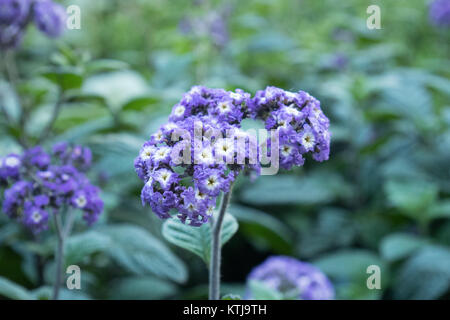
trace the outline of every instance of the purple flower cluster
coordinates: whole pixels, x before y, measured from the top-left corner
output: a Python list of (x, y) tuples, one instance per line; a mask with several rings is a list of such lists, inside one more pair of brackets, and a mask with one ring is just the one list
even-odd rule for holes
[(51, 154), (47, 153), (39, 146), (26, 150), (22, 155), (12, 154), (0, 159), (0, 185), (7, 188), (4, 193), (3, 210), (10, 218), (17, 219), (36, 234), (47, 228), (50, 214), (58, 214), (69, 208), (82, 210), (85, 221), (90, 225), (96, 221), (103, 209), (103, 203), (99, 196), (99, 189), (91, 184), (85, 174), (90, 166), (92, 157), (90, 149), (79, 146), (71, 146), (66, 143), (59, 143), (54, 146)]
[(276, 130), (282, 140), (280, 148), (281, 167), (288, 169), (295, 165), (301, 166), (304, 162), (303, 154), (310, 152), (315, 160), (322, 161), (328, 159), (329, 145), (328, 120), (321, 111), (318, 101), (305, 92), (292, 93), (271, 87), (257, 93), (253, 100), (249, 94), (239, 89), (232, 92), (221, 89), (212, 89), (196, 85), (173, 107), (168, 123), (164, 124), (142, 147), (138, 156), (135, 160), (135, 168), (138, 175), (145, 183), (141, 195), (143, 205), (149, 204), (157, 216), (163, 219), (171, 218), (171, 212), (177, 212), (180, 220), (194, 226), (199, 226), (208, 221), (214, 210), (217, 196), (222, 192), (229, 192), (231, 184), (240, 172), (256, 176), (260, 173), (260, 150), (256, 136), (241, 130), (241, 121), (247, 118), (266, 120), (266, 128)]
[(24, 32), (29, 23), (34, 22), (38, 29), (49, 37), (57, 37), (64, 31), (66, 19), (66, 13), (64, 7), (50, 0), (0, 0), (0, 49), (16, 48), (20, 43)]
[[(211, 89), (197, 86), (193, 88), (174, 106), (168, 123), (162, 126), (143, 146), (139, 155), (135, 160), (135, 166), (137, 174), (145, 183), (141, 196), (143, 204), (149, 204), (157, 216), (163, 219), (169, 218), (172, 208), (176, 211), (180, 220), (194, 226), (199, 226), (208, 221), (216, 205), (216, 199), (220, 192), (228, 192), (231, 184), (239, 172), (247, 168), (258, 171), (258, 165), (244, 165), (248, 162), (249, 154), (242, 154), (241, 165), (235, 160), (239, 155), (234, 151), (237, 147), (236, 136), (248, 144), (252, 142), (245, 132), (240, 129), (240, 122), (248, 114), (247, 107), (250, 101), (250, 95), (240, 90), (230, 92), (220, 89)], [(180, 161), (179, 157), (181, 153), (186, 153), (188, 157)], [(210, 139), (202, 139), (209, 134)], [(181, 139), (172, 139), (177, 136)]]
[(432, 23), (438, 26), (446, 26), (446, 27), (450, 26), (450, 0), (434, 0), (431, 4), (429, 8), (429, 16)]
[[(317, 268), (310, 264), (285, 256), (272, 256), (251, 271), (247, 278), (247, 283), (253, 280), (262, 282), (270, 288), (276, 290), (285, 296), (291, 298), (295, 297), (302, 300), (327, 300), (334, 299), (334, 290), (332, 284), (324, 274)], [(246, 299), (252, 299), (251, 289), (247, 287), (246, 295)]]
[[(265, 126), (267, 130), (276, 130), (279, 136), (279, 149), (280, 163), (281, 167), (288, 170), (295, 166), (302, 166), (304, 163), (304, 154), (311, 153), (314, 160), (321, 161), (328, 160), (330, 149), (330, 143), (329, 120), (321, 110), (319, 101), (304, 91), (300, 91), (297, 93), (287, 91), (274, 87), (268, 87), (264, 90), (258, 91), (252, 101), (251, 106), (251, 114), (253, 118), (260, 119), (265, 121)], [(267, 141), (270, 149), (270, 140)]]

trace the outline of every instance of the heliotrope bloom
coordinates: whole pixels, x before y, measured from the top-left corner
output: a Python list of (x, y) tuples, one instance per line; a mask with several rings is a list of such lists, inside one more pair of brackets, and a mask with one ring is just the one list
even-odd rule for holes
[(38, 29), (49, 37), (56, 37), (61, 35), (64, 30), (67, 16), (63, 6), (51, 0), (0, 0), (0, 49), (9, 49), (17, 47), (20, 43), (26, 28), (30, 23), (34, 23)]
[(95, 222), (103, 209), (103, 203), (99, 196), (99, 189), (91, 184), (85, 173), (89, 169), (92, 157), (90, 149), (79, 146), (71, 146), (66, 143), (59, 143), (54, 146), (51, 154), (46, 153), (39, 145), (27, 150), (21, 155), (12, 154), (0, 159), (0, 185), (6, 187), (4, 193), (3, 212), (11, 218), (19, 221), (33, 232), (38, 233), (48, 228), (48, 221), (51, 215), (60, 214), (65, 210), (80, 210), (83, 214), (83, 218), (89, 225)]
[[(248, 164), (249, 153), (238, 155), (235, 151), (238, 143), (235, 137), (241, 137), (246, 144), (253, 143), (246, 133), (240, 129), (240, 123), (244, 117), (248, 115), (247, 105), (251, 96), (240, 90), (230, 92), (220, 89), (213, 89), (197, 86), (184, 95), (180, 102), (174, 106), (168, 122), (162, 126), (143, 146), (138, 156), (135, 160), (135, 168), (138, 175), (145, 183), (141, 195), (143, 205), (149, 204), (157, 216), (163, 219), (171, 217), (170, 211), (174, 209), (181, 221), (194, 226), (199, 226), (207, 222), (216, 205), (216, 199), (220, 192), (228, 192), (231, 184), (239, 172), (244, 170), (258, 172), (259, 168), (257, 164), (252, 165)], [(201, 139), (206, 132), (211, 132), (210, 139)], [(224, 140), (228, 133), (232, 138)], [(180, 159), (181, 154), (185, 154), (186, 158)], [(236, 161), (238, 156), (242, 157), (241, 161)], [(194, 138), (199, 135), (199, 139)]]
[[(276, 290), (286, 297), (304, 300), (327, 300), (334, 299), (334, 289), (332, 284), (329, 280), (319, 269), (312, 265), (287, 256), (272, 256), (262, 263), (253, 269), (247, 278), (247, 285), (251, 281), (259, 281), (271, 289)], [(246, 299), (253, 299), (249, 284), (246, 291)]]
[[(222, 192), (227, 193), (238, 174), (242, 172), (256, 178), (260, 172), (260, 149), (256, 137), (242, 130), (241, 123), (244, 119), (251, 118), (265, 121), (266, 129), (276, 131), (280, 138), (279, 151), (281, 167), (286, 169), (304, 164), (304, 155), (310, 153), (316, 161), (328, 160), (330, 137), (328, 130), (329, 124), (328, 118), (321, 112), (319, 101), (303, 91), (294, 93), (271, 87), (257, 93), (252, 100), (250, 94), (238, 89), (233, 92), (220, 89), (212, 89), (201, 86), (195, 86), (173, 107), (168, 123), (165, 124), (145, 142), (134, 162), (137, 174), (145, 183), (141, 194), (142, 204), (149, 204), (157, 216), (163, 219), (170, 218), (172, 211), (177, 213), (180, 220), (194, 226), (199, 226), (208, 221), (215, 207), (216, 197)], [(273, 147), (268, 139), (269, 154)]]
[(450, 25), (450, 0), (435, 0), (430, 4), (429, 11), (429, 16), (432, 23), (438, 26), (444, 26), (449, 27)]

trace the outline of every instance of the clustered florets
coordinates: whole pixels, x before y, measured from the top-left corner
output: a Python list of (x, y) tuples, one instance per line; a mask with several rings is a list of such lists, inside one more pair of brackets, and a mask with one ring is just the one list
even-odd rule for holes
[(84, 173), (90, 168), (92, 158), (91, 151), (87, 148), (79, 146), (70, 146), (65, 142), (54, 145), (52, 155), (48, 154), (39, 146), (26, 150), (22, 155), (12, 154), (0, 159), (0, 186), (8, 187), (4, 193), (3, 210), (9, 217), (18, 220), (35, 233), (47, 229), (50, 214), (59, 214), (69, 208), (81, 210), (84, 214), (83, 218), (89, 225), (96, 222), (103, 208), (103, 203), (99, 196), (99, 189), (92, 185)]
[[(301, 300), (327, 300), (334, 299), (334, 290), (332, 284), (326, 276), (319, 269), (308, 263), (302, 262), (293, 258), (285, 256), (272, 256), (251, 271), (247, 278), (247, 283), (254, 281), (258, 281), (263, 283), (270, 288), (276, 290), (282, 294), (287, 298), (293, 298)], [(246, 290), (246, 299), (253, 299), (250, 287)]]
[[(279, 137), (279, 149), (280, 163), (281, 167), (288, 170), (295, 166), (302, 166), (304, 163), (304, 154), (311, 153), (314, 160), (319, 161), (323, 161), (328, 160), (330, 148), (329, 120), (321, 110), (319, 101), (307, 93), (302, 91), (295, 93), (290, 92), (274, 87), (268, 87), (264, 90), (258, 91), (255, 96), (250, 107), (252, 118), (259, 119), (265, 121), (265, 126), (267, 130), (276, 130)], [(268, 142), (270, 150), (270, 139)]]
[[(303, 154), (310, 152), (315, 160), (322, 161), (328, 159), (329, 145), (328, 120), (321, 111), (318, 101), (305, 92), (293, 93), (271, 87), (257, 93), (253, 100), (250, 95), (239, 89), (234, 92), (195, 86), (173, 107), (168, 123), (162, 126), (143, 146), (135, 162), (135, 168), (138, 175), (145, 183), (141, 195), (143, 205), (149, 204), (157, 216), (164, 219), (171, 217), (171, 210), (175, 210), (182, 222), (198, 227), (209, 220), (216, 205), (216, 199), (220, 192), (228, 192), (232, 183), (240, 172), (254, 176), (260, 173), (260, 150), (256, 137), (241, 129), (241, 121), (248, 118), (265, 120), (267, 129), (274, 130), (280, 135), (280, 150), (281, 167), (288, 169), (295, 165), (300, 166), (304, 164)], [(189, 155), (180, 161), (181, 154), (185, 155), (187, 150)], [(269, 154), (271, 146), (267, 140)]]
[(50, 37), (57, 37), (62, 33), (65, 27), (66, 17), (66, 13), (63, 6), (50, 0), (0, 0), (0, 47), (5, 49), (17, 47), (20, 43), (24, 32), (29, 23), (33, 22), (40, 31)]

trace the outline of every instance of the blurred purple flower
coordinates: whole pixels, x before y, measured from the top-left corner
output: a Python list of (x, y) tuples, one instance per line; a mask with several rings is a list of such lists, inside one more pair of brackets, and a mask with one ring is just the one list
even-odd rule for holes
[(90, 225), (96, 221), (103, 209), (103, 203), (99, 196), (99, 189), (91, 184), (83, 172), (89, 168), (91, 160), (91, 154), (89, 149), (78, 146), (71, 146), (65, 143), (61, 143), (54, 146), (52, 155), (48, 154), (39, 146), (27, 150), (21, 155), (12, 154), (0, 159), (0, 183), (8, 188), (4, 192), (3, 212), (11, 218), (16, 219), (36, 233), (48, 228), (48, 219), (50, 214), (58, 214), (65, 206), (82, 211), (84, 220)]
[(337, 53), (333, 55), (331, 62), (332, 67), (335, 69), (342, 70), (346, 68), (349, 62), (348, 56), (342, 53)]
[(50, 37), (58, 37), (64, 30), (67, 16), (63, 6), (50, 0), (0, 0), (0, 49), (13, 49), (19, 46), (26, 28), (28, 24), (34, 21), (38, 29)]
[(180, 20), (178, 27), (182, 34), (194, 34), (195, 36), (202, 37), (206, 36), (210, 38), (215, 46), (223, 49), (229, 41), (228, 18), (231, 12), (231, 8), (228, 6), (218, 9), (220, 10), (214, 10), (208, 11), (204, 16), (192, 18), (185, 17)]
[(429, 16), (432, 23), (438, 26), (450, 26), (450, 0), (434, 0), (431, 4), (429, 8)]
[(252, 295), (249, 286), (249, 282), (255, 280), (263, 283), (270, 288), (276, 290), (289, 298), (296, 297), (301, 300), (327, 300), (334, 299), (334, 289), (332, 284), (324, 274), (317, 268), (310, 264), (285, 256), (272, 256), (251, 271), (247, 278), (247, 282), (246, 299), (252, 300)]
[(26, 20), (28, 16), (31, 2), (30, 0), (0, 0), (0, 25), (18, 25), (18, 26)]
[(38, 29), (50, 37), (56, 37), (60, 36), (63, 32), (65, 28), (65, 24), (67, 17), (65, 10), (63, 6), (54, 2), (50, 0), (35, 0), (34, 7), (34, 21)]

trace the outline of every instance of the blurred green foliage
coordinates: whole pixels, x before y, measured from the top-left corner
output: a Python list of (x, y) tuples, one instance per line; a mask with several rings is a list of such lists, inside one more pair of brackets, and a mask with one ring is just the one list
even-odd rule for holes
[[(66, 254), (67, 264), (80, 264), (82, 271), (82, 291), (63, 291), (63, 298), (159, 299), (164, 298), (206, 298), (207, 269), (197, 256), (166, 243), (161, 233), (162, 224), (148, 208), (142, 208), (139, 197), (142, 184), (133, 171), (133, 160), (143, 142), (167, 117), (172, 107), (186, 90), (197, 84), (230, 89), (238, 87), (253, 92), (271, 84), (289, 90), (305, 90), (318, 98), (331, 121), (332, 144), (330, 160), (320, 165), (309, 160), (303, 168), (270, 176), (263, 176), (253, 183), (243, 178), (238, 181), (230, 211), (239, 221), (239, 230), (223, 249), (223, 294), (243, 294), (246, 274), (270, 254), (286, 254), (314, 263), (330, 277), (340, 299), (433, 299), (450, 297), (450, 29), (439, 29), (429, 25), (426, 0), (380, 1), (382, 30), (366, 29), (366, 9), (371, 1), (257, 0), (243, 1), (75, 0), (65, 4), (79, 4), (82, 14), (82, 30), (69, 30), (62, 39), (51, 42), (30, 29), (22, 49), (16, 53), (21, 80), (16, 90), (26, 108), (27, 127), (22, 129), (0, 117), (0, 156), (21, 150), (16, 138), (25, 138), (32, 144), (38, 142), (56, 100), (62, 98), (62, 109), (47, 145), (62, 139), (90, 146), (95, 155), (94, 181), (101, 186), (106, 207), (100, 222), (88, 230), (78, 220)], [(54, 236), (49, 233), (37, 239), (0, 214), (0, 297), (49, 299), (52, 279)], [(3, 80), (0, 87), (6, 107), (15, 121), (20, 119), (17, 95)], [(380, 266), (382, 274), (382, 290), (368, 290), (366, 268), (372, 264)], [(203, 257), (208, 248), (190, 248)], [(177, 227), (172, 221), (165, 228)], [(186, 237), (200, 236), (194, 232)]]

